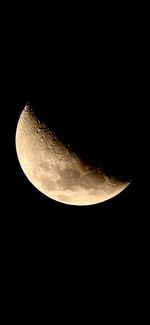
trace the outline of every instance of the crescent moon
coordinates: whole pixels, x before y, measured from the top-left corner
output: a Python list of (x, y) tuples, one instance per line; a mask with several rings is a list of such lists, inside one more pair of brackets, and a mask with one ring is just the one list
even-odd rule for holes
[(102, 202), (106, 200), (110, 199), (118, 194), (128, 186), (129, 182), (124, 182), (114, 177), (110, 178), (100, 169), (94, 169), (90, 166), (86, 165), (77, 155), (66, 147), (49, 129), (46, 125), (39, 121), (35, 114), (27, 104), (21, 113), (16, 130), (16, 148), (18, 159), (22, 169), (29, 180), (37, 189), (50, 198), (63, 203), (74, 205), (90, 205)]

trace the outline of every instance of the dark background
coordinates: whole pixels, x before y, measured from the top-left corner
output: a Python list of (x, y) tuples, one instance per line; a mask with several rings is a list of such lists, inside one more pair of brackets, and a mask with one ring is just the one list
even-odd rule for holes
[[(111, 35), (111, 30), (103, 40), (97, 33), (95, 38), (84, 35), (84, 39), (79, 32), (77, 38), (69, 32), (63, 38), (60, 30), (59, 37), (52, 41), (39, 39), (35, 41), (34, 36), (27, 42), (16, 39), (9, 55), (6, 67), (6, 78), (7, 92), (5, 104), (6, 113), (9, 117), (9, 128), (8, 132), (9, 142), (8, 152), (11, 178), (11, 190), (14, 198), (10, 198), (16, 222), (24, 222), (32, 226), (38, 223), (47, 229), (60, 217), (60, 224), (66, 223), (68, 231), (70, 222), (72, 227), (82, 228), (87, 221), (92, 225), (94, 232), (101, 228), (101, 223), (106, 227), (107, 221), (120, 233), (119, 226), (129, 229), (134, 223), (134, 216), (135, 182), (134, 178), (135, 170), (136, 122), (135, 111), (138, 101), (138, 72), (134, 45), (131, 38), (126, 39), (125, 34), (119, 34)], [(20, 113), (28, 101), (42, 118), (47, 120), (50, 127), (67, 142), (71, 143), (72, 147), (89, 162), (96, 166), (100, 165), (109, 175), (116, 175), (132, 181), (130, 186), (124, 191), (113, 199), (94, 206), (84, 207), (67, 206), (49, 199), (42, 194), (30, 184), (19, 165), (15, 148), (15, 132)]]
[[(28, 196), (28, 189), (35, 194), (34, 200), (50, 207), (59, 205), (62, 209), (80, 209), (84, 211), (88, 209), (103, 209), (110, 206), (121, 207), (131, 206), (125, 202), (131, 199), (131, 193), (134, 186), (134, 163), (136, 135), (136, 112), (139, 102), (138, 73), (135, 40), (130, 33), (127, 38), (127, 30), (105, 30), (104, 34), (100, 31), (90, 36), (88, 30), (82, 36), (82, 30), (59, 29), (54, 35), (51, 31), (50, 38), (41, 36), (37, 27), (35, 33), (31, 28), (30, 39), (26, 39), (26, 34), (15, 35), (13, 42), (8, 50), (5, 79), (7, 92), (6, 101), (10, 127), (10, 137), (11, 157), (13, 161), (15, 189), (21, 200), (25, 197), (21, 193), (25, 185)], [(69, 142), (76, 151), (94, 166), (99, 166), (110, 175), (120, 176), (125, 179), (133, 181), (127, 189), (114, 199), (94, 207), (85, 208), (65, 207), (46, 198), (31, 185), (23, 174), (18, 163), (14, 146), (16, 126), (22, 109), (28, 101), (42, 119), (47, 121), (49, 125), (64, 141)]]
[[(33, 283), (37, 269), (51, 270), (57, 276), (57, 280), (61, 286), (63, 282), (63, 270), (67, 269), (67, 277), (74, 271), (81, 276), (83, 283), (89, 270), (96, 275), (101, 271), (103, 274), (101, 282), (106, 275), (107, 283), (113, 286), (115, 278), (122, 276), (124, 287), (128, 284), (128, 276), (134, 278), (134, 263), (140, 251), (140, 239), (142, 235), (140, 231), (141, 219), (137, 213), (139, 204), (136, 197), (137, 127), (137, 117), (139, 108), (141, 104), (139, 54), (139, 32), (133, 21), (133, 26), (125, 19), (121, 25), (122, 15), (118, 23), (114, 18), (110, 23), (101, 23), (101, 19), (97, 18), (93, 23), (87, 16), (87, 22), (79, 25), (78, 19), (72, 22), (72, 14), (68, 23), (64, 18), (58, 24), (59, 18), (52, 20), (48, 17), (44, 20), (29, 11), (26, 15), (20, 14), (16, 23), (10, 24), (4, 39), (2, 66), (3, 73), (1, 77), (2, 85), (2, 109), (4, 113), (2, 124), (7, 131), (7, 147), (4, 140), (4, 168), (8, 178), (4, 182), (4, 209), (3, 226), (4, 248), (8, 247), (6, 257), (10, 262), (10, 266), (20, 264), (20, 272), (31, 272)], [(15, 133), (20, 114), (28, 100), (35, 109), (64, 140), (69, 142), (88, 161), (96, 166), (100, 164), (103, 169), (110, 175), (117, 175), (131, 180), (131, 184), (122, 193), (110, 200), (96, 205), (83, 207), (66, 205), (53, 201), (42, 194), (29, 182), (21, 169), (17, 158), (15, 146)], [(74, 285), (76, 281), (73, 275)], [(95, 276), (92, 277), (93, 284)]]

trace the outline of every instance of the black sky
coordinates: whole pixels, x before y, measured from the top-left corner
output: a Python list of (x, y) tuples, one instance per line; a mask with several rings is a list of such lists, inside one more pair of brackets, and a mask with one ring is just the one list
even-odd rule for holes
[[(6, 17), (2, 22), (1, 55), (1, 122), (2, 166), (1, 173), (2, 189), (1, 200), (2, 204), (1, 213), (2, 252), (4, 259), (1, 264), (4, 272), (2, 279), (5, 294), (18, 313), (19, 303), (23, 304), (22, 295), (26, 300), (24, 304), (25, 309), (31, 298), (31, 310), (36, 297), (41, 302), (45, 296), (48, 304), (50, 297), (56, 306), (56, 315), (60, 313), (57, 303), (58, 298), (61, 306), (66, 294), (70, 303), (75, 299), (75, 310), (79, 300), (82, 309), (84, 301), (88, 300), (85, 315), (87, 315), (88, 303), (94, 302), (100, 319), (102, 306), (99, 297), (106, 306), (106, 314), (112, 315), (107, 301), (109, 298), (111, 307), (115, 303), (116, 316), (123, 305), (125, 309), (121, 316), (126, 315), (126, 308), (133, 308), (134, 295), (138, 297), (140, 271), (143, 266), (142, 257), (145, 250), (141, 248), (145, 238), (144, 209), (141, 214), (137, 197), (137, 181), (140, 177), (137, 163), (141, 155), (137, 121), (139, 112), (142, 116), (141, 94), (140, 57), (140, 28), (133, 18), (140, 19), (134, 10), (132, 15), (130, 5), (123, 20), (124, 8), (118, 12), (118, 3), (115, 13), (108, 16), (108, 4), (104, 15), (102, 9), (94, 9), (94, 14), (86, 14), (85, 7), (80, 15), (80, 5), (74, 18), (73, 11), (65, 9), (66, 17), (62, 14), (59, 3), (55, 12), (50, 9), (42, 11), (42, 3), (36, 2), (33, 11), (21, 2), (16, 10), (14, 4), (7, 4)], [(96, 166), (100, 165), (108, 174), (131, 180), (131, 184), (121, 193), (112, 199), (96, 205), (82, 207), (62, 204), (50, 199), (37, 190), (28, 180), (20, 167), (16, 153), (15, 136), (19, 116), (28, 101), (36, 111), (61, 138), (68, 143), (87, 161)], [(67, 301), (65, 308), (67, 314), (70, 309)], [(12, 315), (7, 304), (7, 314)], [(14, 299), (16, 293), (19, 302)], [(50, 302), (50, 315), (52, 307)], [(37, 8), (40, 3), (39, 13)], [(22, 316), (26, 315), (26, 309)], [(133, 318), (137, 312), (137, 307)]]
[[(135, 226), (134, 206), (135, 200), (135, 169), (134, 158), (136, 137), (135, 136), (135, 112), (138, 101), (138, 77), (135, 41), (131, 33), (127, 35), (127, 30), (105, 30), (105, 36), (99, 29), (95, 34), (87, 32), (82, 33), (76, 30), (55, 28), (55, 33), (45, 28), (43, 34), (38, 27), (31, 29), (26, 25), (27, 29), (21, 29), (21, 33), (16, 29), (13, 33), (9, 32), (5, 61), (5, 71), (3, 83), (5, 89), (4, 96), (4, 111), (6, 115), (8, 131), (8, 149), (6, 162), (8, 173), (8, 187), (5, 194), (5, 198), (12, 212), (13, 218), (8, 217), (8, 222), (15, 232), (23, 234), (27, 233), (30, 238), (32, 233), (44, 237), (44, 231), (48, 235), (49, 229), (53, 229), (55, 234), (59, 232), (60, 236), (69, 234), (75, 238), (76, 234), (81, 238), (82, 234), (97, 239), (102, 228), (107, 237), (109, 232), (111, 238), (117, 236), (125, 238), (125, 234)], [(100, 164), (103, 169), (111, 175), (123, 176), (122, 178), (131, 180), (131, 185), (119, 195), (108, 201), (97, 205), (86, 207), (78, 207), (61, 204), (46, 197), (30, 184), (20, 167), (16, 154), (15, 143), (15, 135), (17, 123), (22, 110), (28, 100), (35, 109), (61, 137), (71, 144), (79, 154), (83, 155), (85, 160), (96, 166)]]

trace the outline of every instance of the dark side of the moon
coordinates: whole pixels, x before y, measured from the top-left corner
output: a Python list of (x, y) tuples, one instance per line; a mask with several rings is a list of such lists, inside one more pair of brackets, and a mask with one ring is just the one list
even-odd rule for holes
[(126, 180), (131, 180), (132, 176), (132, 157), (134, 153), (134, 138), (133, 129), (134, 118), (132, 110), (135, 106), (135, 98), (137, 97), (136, 86), (136, 71), (134, 67), (134, 62), (131, 56), (128, 61), (126, 54), (121, 55), (116, 43), (116, 53), (110, 55), (109, 49), (104, 47), (100, 59), (98, 55), (99, 52), (95, 49), (93, 53), (87, 52), (85, 46), (81, 46), (83, 51), (79, 55), (74, 51), (70, 52), (67, 44), (65, 53), (59, 51), (58, 47), (54, 48), (49, 62), (49, 52), (44, 51), (44, 56), (39, 58), (40, 66), (35, 59), (38, 51), (35, 49), (31, 56), (31, 51), (26, 51), (26, 56), (29, 56), (29, 66), (26, 71), (21, 71), (21, 75), (20, 79), (22, 83), (20, 93), (23, 94), (20, 105), (20, 114), (27, 102), (36, 113), (42, 121), (47, 123), (49, 128), (58, 136), (89, 164), (96, 167), (100, 167), (107, 175), (120, 177)]
[(83, 85), (78, 79), (70, 84), (64, 80), (64, 83), (51, 86), (47, 90), (33, 94), (28, 99), (29, 105), (35, 112), (41, 121), (47, 124), (50, 130), (65, 144), (67, 148), (72, 150), (88, 164), (95, 168), (100, 167), (109, 176), (116, 176), (127, 181), (131, 180), (132, 174), (131, 158), (132, 146), (131, 134), (132, 130), (132, 124), (128, 107), (130, 99), (127, 95), (118, 85), (114, 86), (100, 86), (98, 90), (95, 83), (84, 81)]

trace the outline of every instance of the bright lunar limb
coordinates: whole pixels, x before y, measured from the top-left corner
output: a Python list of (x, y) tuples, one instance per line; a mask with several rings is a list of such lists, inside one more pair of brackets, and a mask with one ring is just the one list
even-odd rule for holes
[(105, 175), (101, 169), (94, 169), (90, 166), (86, 165), (80, 158), (63, 144), (46, 126), (46, 125), (40, 122), (32, 110), (29, 106), (26, 105), (20, 116), (17, 127), (16, 134), (16, 145), (17, 155), (21, 166), (25, 174), (32, 184), (40, 191), (50, 198), (63, 203), (74, 205), (90, 205), (102, 202), (106, 200), (110, 199), (118, 194), (128, 186), (129, 182), (124, 182), (114, 177), (110, 178), (106, 175)]

